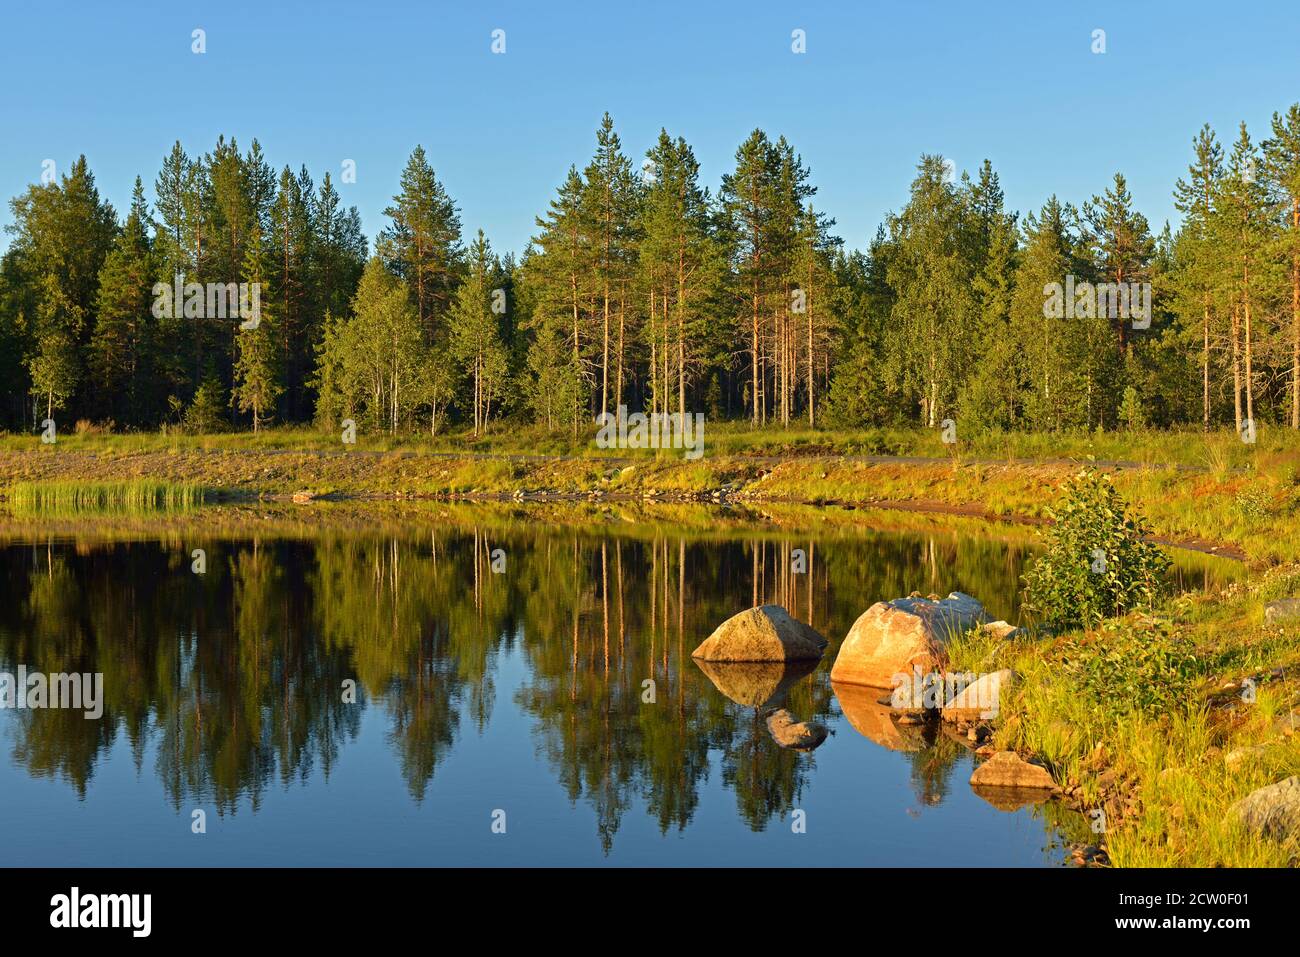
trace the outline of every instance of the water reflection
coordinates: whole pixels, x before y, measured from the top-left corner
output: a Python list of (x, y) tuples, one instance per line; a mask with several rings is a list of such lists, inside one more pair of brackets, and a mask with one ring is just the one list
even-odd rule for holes
[[(917, 807), (934, 806), (966, 781), (952, 772), (963, 749), (951, 740), (893, 724), (872, 691), (831, 687), (828, 665), (851, 622), (872, 601), (913, 591), (960, 589), (980, 596), (995, 614), (1016, 620), (1018, 583), (1031, 550), (1026, 540), (941, 533), (824, 530), (799, 536), (768, 524), (727, 529), (608, 521), (596, 528), (547, 525), (541, 513), (508, 522), (418, 514), (307, 530), (225, 528), (61, 536), (35, 541), (27, 530), (0, 551), (0, 669), (13, 671), (19, 662), (46, 672), (104, 672), (105, 718), (87, 722), (78, 711), (0, 712), (11, 745), (7, 760), (30, 776), (56, 778), (85, 798), (107, 754), (125, 740), (139, 774), (153, 774), (175, 811), (205, 802), (223, 814), (260, 808), (268, 790), (328, 781), (342, 753), (360, 737), (365, 714), (383, 715), (388, 748), (413, 803), (426, 802), (443, 765), (461, 748), (483, 747), (495, 714), (526, 723), (535, 753), (572, 804), (590, 807), (603, 852), (610, 852), (629, 813), (648, 814), (662, 835), (691, 827), (712, 768), (734, 799), (736, 817), (755, 832), (769, 827), (805, 800), (823, 757), (778, 748), (764, 726), (762, 710), (780, 702), (803, 720), (816, 717), (863, 748), (881, 747), (906, 754)], [(717, 623), (746, 606), (779, 603), (832, 640), (824, 662), (812, 667), (697, 666), (689, 654)], [(190, 550), (207, 551), (207, 574), (190, 572)], [(794, 548), (804, 550), (808, 573), (792, 572)], [(507, 658), (523, 667), (506, 679), (500, 662)]]

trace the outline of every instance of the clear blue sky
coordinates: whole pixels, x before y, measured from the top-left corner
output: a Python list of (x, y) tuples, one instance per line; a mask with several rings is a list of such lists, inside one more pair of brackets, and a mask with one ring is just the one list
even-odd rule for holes
[[(1191, 137), (1206, 120), (1229, 142), (1241, 119), (1262, 139), (1271, 113), (1300, 98), (1300, 2), (987, 2), (810, 3), (730, 2), (559, 3), (329, 2), (94, 2), (66, 4), (10, 3), (0, 15), (0, 194), (6, 201), (39, 178), (43, 159), (53, 158), (61, 172), (84, 151), (104, 193), (121, 212), (137, 172), (150, 190), (162, 158), (177, 137), (192, 154), (208, 151), (219, 132), (235, 136), (243, 148), (257, 136), (274, 166), (307, 164), (316, 180), (353, 158), (358, 182), (340, 188), (373, 238), (409, 150), (419, 142), (460, 208), (467, 234), (482, 226), (498, 250), (520, 250), (570, 164), (586, 165), (602, 111), (610, 110), (627, 151), (638, 160), (661, 126), (694, 145), (705, 183), (715, 190), (740, 141), (755, 127), (787, 136), (811, 168), (821, 204), (850, 246), (864, 247), (884, 216), (902, 205), (919, 153), (940, 152), (965, 170), (990, 157), (1014, 210), (1036, 209), (1051, 192), (1074, 203), (1100, 191), (1119, 169), (1155, 230), (1174, 215), (1169, 191), (1188, 161)], [(506, 55), (491, 54), (491, 30), (506, 30)], [(807, 53), (791, 53), (791, 30), (806, 30)], [(193, 29), (206, 29), (207, 54), (191, 53)], [(1107, 53), (1091, 53), (1091, 32), (1105, 29)]]

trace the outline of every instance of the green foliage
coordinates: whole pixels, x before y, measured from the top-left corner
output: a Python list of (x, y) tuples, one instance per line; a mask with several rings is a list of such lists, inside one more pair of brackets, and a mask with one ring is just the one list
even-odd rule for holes
[(186, 431), (193, 433), (213, 433), (225, 431), (228, 426), (224, 411), (226, 407), (222, 387), (219, 380), (210, 374), (203, 382), (196, 391), (191, 402), (184, 412), (183, 423)]
[(1144, 713), (1155, 716), (1186, 710), (1193, 684), (1204, 670), (1191, 641), (1166, 620), (1129, 620), (1105, 622), (1097, 631), (1066, 641), (1059, 652), (1068, 683), (1072, 681), (1080, 693), (1110, 712), (1119, 714)]
[(1147, 541), (1150, 531), (1141, 517), (1131, 512), (1106, 474), (1087, 468), (1065, 483), (1058, 502), (1048, 511), (1054, 523), (1046, 532), (1046, 548), (1026, 577), (1026, 609), (1052, 626), (1077, 625), (1091, 626), (1108, 617), (1151, 606), (1165, 590), (1169, 560), (1159, 547)]
[(183, 510), (202, 505), (206, 495), (205, 488), (195, 483), (172, 483), (149, 480), (112, 482), (70, 481), (18, 482), (8, 488), (6, 498), (9, 507), (19, 513), (36, 512), (47, 516), (88, 512), (143, 512)]
[(1239, 517), (1246, 525), (1254, 525), (1264, 520), (1270, 512), (1272, 501), (1272, 494), (1264, 484), (1259, 482), (1251, 482), (1242, 486), (1235, 495), (1233, 503)]
[[(1010, 210), (990, 161), (960, 173), (940, 156), (921, 156), (905, 205), (882, 225), (867, 249), (845, 251), (817, 197), (812, 171), (785, 137), (752, 130), (714, 192), (703, 182), (691, 144), (663, 129), (649, 142), (640, 171), (605, 113), (589, 161), (568, 168), (519, 261), (487, 254), (487, 236), (467, 251), (458, 208), (422, 147), (414, 148), (402, 171), (374, 250), (381, 267), (408, 300), (414, 320), (359, 296), (368, 267), (367, 243), (356, 208), (345, 208), (328, 174), (318, 190), (306, 168), (273, 170), (255, 139), (247, 150), (222, 135), (207, 153), (189, 155), (178, 141), (161, 161), (151, 210), (138, 180), (124, 221), (103, 201), (84, 157), (56, 183), (31, 187), (10, 201), (12, 241), (0, 262), (0, 419), (0, 427), (23, 428), (56, 409), (137, 429), (175, 420), (170, 397), (194, 395), (209, 373), (253, 424), (332, 422), (350, 412), (392, 435), (457, 423), (480, 435), (490, 421), (522, 417), (578, 436), (602, 410), (694, 410), (759, 426), (889, 427), (957, 419), (962, 448), (977, 435), (1033, 431), (1053, 435), (1253, 423), (1259, 428), (1300, 427), (1300, 369), (1293, 362), (1300, 294), (1300, 103), (1273, 117), (1267, 138), (1256, 144), (1244, 125), (1226, 151), (1207, 126), (1195, 137), (1188, 174), (1173, 185), (1183, 222), (1154, 236), (1120, 173), (1077, 205), (1054, 196), (1022, 218)], [(268, 329), (249, 337), (219, 317), (151, 315), (149, 293), (155, 282), (230, 283), (248, 276), (252, 256), (267, 286)], [(1122, 284), (1151, 284), (1153, 313), (1146, 327), (1080, 304)], [(1076, 294), (1065, 315), (1049, 315), (1050, 290), (1068, 285)], [(495, 309), (498, 288), (507, 294), (508, 310)]]
[(1144, 427), (1146, 423), (1146, 417), (1141, 398), (1137, 390), (1132, 384), (1125, 388), (1118, 412), (1118, 416), (1125, 429), (1132, 431), (1138, 430)]

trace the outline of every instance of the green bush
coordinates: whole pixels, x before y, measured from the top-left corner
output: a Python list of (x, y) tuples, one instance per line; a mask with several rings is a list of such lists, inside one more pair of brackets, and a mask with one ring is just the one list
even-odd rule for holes
[(1151, 534), (1140, 516), (1132, 513), (1107, 476), (1089, 467), (1065, 483), (1060, 502), (1047, 512), (1054, 522), (1046, 534), (1046, 549), (1026, 574), (1026, 610), (1039, 620), (1055, 627), (1079, 625), (1091, 626), (1109, 617), (1152, 605), (1166, 589), (1169, 559), (1158, 547), (1145, 540)]
[(1175, 635), (1168, 621), (1111, 621), (1104, 624), (1100, 631), (1067, 642), (1062, 649), (1063, 668), (1078, 690), (1113, 713), (1124, 714), (1140, 712), (1155, 716), (1180, 710), (1188, 699), (1200, 668), (1191, 641)]
[(1244, 486), (1238, 491), (1234, 498), (1235, 509), (1243, 524), (1250, 527), (1258, 524), (1268, 516), (1272, 499), (1272, 495), (1266, 487), (1259, 483), (1252, 483)]
[(228, 425), (224, 416), (225, 401), (220, 383), (214, 376), (208, 376), (197, 389), (193, 401), (184, 412), (184, 424), (186, 431), (195, 434), (206, 434), (224, 431)]

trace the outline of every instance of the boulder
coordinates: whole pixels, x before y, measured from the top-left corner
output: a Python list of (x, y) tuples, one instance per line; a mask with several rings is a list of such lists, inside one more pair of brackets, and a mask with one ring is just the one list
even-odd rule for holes
[(786, 709), (781, 709), (771, 713), (767, 718), (767, 727), (773, 738), (780, 747), (801, 750), (813, 750), (825, 741), (829, 730), (817, 721), (796, 722), (793, 715)]
[(695, 663), (722, 695), (739, 704), (755, 708), (774, 707), (783, 700), (790, 687), (816, 669), (816, 661), (782, 662), (711, 662), (696, 659)]
[(943, 705), (941, 718), (947, 722), (972, 721), (996, 717), (1000, 707), (1000, 697), (1002, 689), (1011, 687), (1016, 679), (1014, 672), (1008, 668), (982, 675), (966, 686)]
[(828, 641), (809, 626), (793, 618), (782, 606), (765, 605), (747, 610), (725, 620), (692, 654), (693, 658), (708, 661), (735, 662), (778, 662), (820, 659)]
[(1052, 789), (1055, 784), (1049, 772), (1041, 766), (1025, 762), (1016, 753), (1009, 751), (1000, 751), (976, 768), (970, 779), (970, 784), (981, 788), (996, 787), (1024, 789)]
[(833, 681), (882, 688), (893, 688), (897, 674), (911, 674), (914, 666), (919, 666), (923, 672), (946, 670), (947, 658), (945, 643), (952, 636), (961, 634), (991, 621), (981, 602), (970, 596), (955, 591), (945, 599), (935, 600), (911, 597), (875, 603), (857, 619), (840, 647), (831, 675)]
[(1231, 805), (1230, 811), (1251, 831), (1279, 840), (1300, 837), (1300, 776), (1293, 776), (1280, 782), (1259, 789)]

